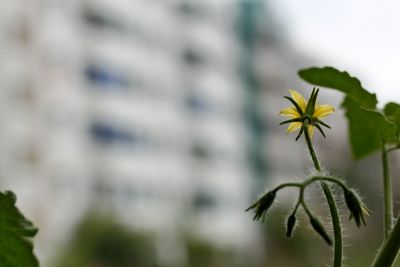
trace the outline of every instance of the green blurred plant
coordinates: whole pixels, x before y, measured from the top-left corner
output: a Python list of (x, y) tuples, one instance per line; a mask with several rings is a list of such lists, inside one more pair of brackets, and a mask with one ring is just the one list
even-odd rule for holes
[[(219, 247), (212, 243), (203, 239), (199, 238), (189, 234), (183, 238), (184, 243), (187, 254), (187, 261), (186, 266), (191, 267), (216, 267), (229, 266), (229, 267), (242, 266), (237, 263), (235, 258), (237, 254), (233, 248), (223, 248)], [(246, 266), (250, 266), (248, 262), (246, 262)]]
[[(393, 266), (400, 249), (400, 219), (394, 224), (393, 209), (392, 181), (390, 170), (389, 153), (400, 148), (400, 105), (393, 102), (388, 103), (382, 110), (377, 108), (377, 100), (376, 95), (369, 92), (363, 88), (359, 80), (351, 76), (346, 72), (342, 72), (331, 67), (318, 68), (314, 67), (299, 71), (299, 76), (306, 81), (316, 86), (320, 86), (338, 90), (345, 94), (342, 107), (345, 111), (349, 127), (349, 137), (353, 155), (358, 160), (380, 149), (382, 156), (383, 182), (384, 194), (384, 216), (383, 221), (384, 239), (378, 253), (370, 266), (375, 267), (388, 267)], [(287, 97), (294, 105), (296, 113), (292, 113), (292, 119), (282, 123), (291, 123), (288, 129), (290, 133), (294, 128), (301, 128), (300, 132), (296, 140), (298, 140), (303, 132), (315, 167), (319, 174), (313, 176), (300, 183), (285, 183), (264, 194), (248, 209), (254, 209), (256, 214), (254, 219), (264, 218), (265, 214), (272, 204), (275, 198), (276, 192), (286, 187), (298, 187), (300, 191), (298, 201), (287, 222), (287, 236), (291, 238), (296, 222), (295, 215), (298, 207), (302, 206), (306, 212), (315, 231), (330, 245), (330, 238), (320, 221), (309, 211), (303, 197), (305, 188), (314, 181), (329, 182), (334, 183), (342, 188), (346, 205), (350, 212), (350, 219), (354, 218), (357, 226), (365, 225), (365, 217), (370, 214), (365, 205), (354, 191), (346, 186), (344, 182), (337, 178), (321, 174), (321, 168), (312, 145), (310, 125), (318, 128), (325, 138), (325, 133), (315, 125), (330, 127), (320, 122), (314, 111), (318, 89), (313, 89), (310, 99), (305, 108), (303, 99), (291, 92), (293, 98)], [(335, 253), (333, 266), (338, 267), (342, 266), (342, 235), (340, 227), (340, 222), (334, 200), (329, 192), (329, 186), (321, 183), (330, 208), (335, 237)], [(282, 113), (291, 114), (287, 109)], [(297, 123), (296, 127), (292, 123)]]
[(133, 266), (142, 267), (153, 267), (157, 266), (156, 259), (155, 242), (153, 238), (150, 234), (134, 232), (113, 221), (112, 216), (106, 216), (91, 213), (86, 216), (78, 226), (69, 244), (58, 258), (55, 266), (60, 267), (76, 267), (99, 266), (122, 267), (129, 267)]

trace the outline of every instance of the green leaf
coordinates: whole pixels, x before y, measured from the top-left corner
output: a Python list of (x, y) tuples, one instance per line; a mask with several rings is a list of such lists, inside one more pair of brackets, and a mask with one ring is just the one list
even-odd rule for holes
[(397, 136), (398, 136), (397, 140), (398, 142), (400, 127), (400, 105), (396, 103), (392, 102), (391, 102), (387, 104), (384, 109), (384, 113), (389, 121), (395, 123), (399, 131), (398, 130)]
[(397, 124), (400, 124), (400, 105), (394, 102), (387, 103), (384, 109), (384, 112), (385, 114), (389, 119)]
[(390, 121), (381, 113), (377, 111), (363, 108), (359, 106), (357, 102), (347, 96), (342, 105), (346, 110), (346, 117), (348, 117), (350, 141), (354, 157), (358, 159), (368, 155), (373, 152), (382, 148), (383, 142), (392, 142), (396, 140), (398, 131), (396, 125)]
[(349, 127), (349, 133), (350, 141), (354, 157), (358, 159), (363, 157), (381, 148), (384, 143), (397, 143), (399, 135), (400, 123), (400, 105), (393, 103), (389, 103), (385, 108), (384, 115), (376, 110), (377, 100), (376, 95), (369, 92), (362, 87), (361, 83), (357, 78), (350, 76), (347, 72), (343, 72), (331, 67), (325, 67), (321, 68), (314, 67), (305, 69), (299, 71), (299, 76), (303, 79), (311, 84), (335, 89), (346, 94), (343, 106), (346, 110), (346, 115), (348, 119)]
[(29, 239), (36, 235), (37, 229), (33, 226), (31, 222), (27, 220), (15, 206), (16, 201), (16, 197), (12, 192), (8, 191), (4, 193), (0, 192), (0, 267), (38, 267), (39, 265), (37, 260), (33, 253), (33, 245)]
[(363, 88), (360, 81), (356, 78), (350, 76), (346, 71), (342, 72), (332, 67), (325, 67), (321, 68), (313, 67), (311, 68), (303, 69), (298, 72), (299, 76), (306, 81), (314, 85), (326, 87), (338, 90), (346, 94), (350, 98), (358, 103), (363, 107), (372, 108), (372, 109), (376, 107), (377, 101), (376, 95), (369, 92)]

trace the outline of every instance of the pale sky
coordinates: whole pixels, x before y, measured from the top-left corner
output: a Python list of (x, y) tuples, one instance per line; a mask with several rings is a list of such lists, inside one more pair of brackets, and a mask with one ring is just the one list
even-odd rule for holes
[(400, 103), (400, 1), (392, 0), (281, 0), (270, 0), (269, 2), (284, 26), (290, 40), (297, 49), (309, 56), (317, 59), (324, 65), (332, 65), (342, 70), (346, 70), (361, 79), (365, 88), (376, 93), (381, 106), (386, 101), (393, 100)]

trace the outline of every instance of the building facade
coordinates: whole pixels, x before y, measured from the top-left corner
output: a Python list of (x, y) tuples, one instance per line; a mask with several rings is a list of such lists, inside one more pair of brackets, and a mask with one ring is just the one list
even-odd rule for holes
[(4, 128), (0, 135), (1, 154), (0, 171), (2, 188), (14, 190), (19, 197), (19, 206), (42, 229), (37, 239), (39, 257), (47, 259), (67, 241), (78, 221), (90, 210), (94, 208), (109, 212), (122, 222), (136, 229), (154, 231), (164, 238), (180, 243), (175, 234), (184, 229), (222, 246), (244, 247), (253, 241), (257, 231), (248, 214), (243, 212), (247, 204), (254, 199), (254, 177), (265, 175), (263, 149), (253, 149), (263, 145), (263, 126), (259, 125), (262, 90), (251, 87), (253, 72), (243, 75), (243, 68), (249, 68), (253, 61), (246, 61), (251, 54), (254, 58), (258, 45), (246, 43), (246, 36), (239, 34), (244, 23), (242, 9), (248, 7), (233, 1), (137, 0), (33, 0), (29, 1), (5, 0), (0, 3), (1, 46), (3, 53), (1, 61), (1, 124)]

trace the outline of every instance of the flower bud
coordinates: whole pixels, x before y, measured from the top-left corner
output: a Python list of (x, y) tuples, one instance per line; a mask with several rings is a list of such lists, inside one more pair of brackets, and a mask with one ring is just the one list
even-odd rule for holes
[(365, 220), (365, 216), (369, 216), (370, 214), (369, 210), (368, 210), (353, 190), (346, 190), (348, 189), (344, 190), (344, 196), (346, 204), (350, 212), (350, 221), (353, 217), (358, 228), (362, 225), (361, 224), (365, 225), (366, 224)]
[(294, 213), (292, 214), (288, 217), (287, 223), (286, 236), (290, 238), (291, 236), (292, 238), (293, 231), (296, 224), (296, 218)]
[(257, 201), (247, 209), (245, 210), (248, 211), (252, 209), (255, 209), (255, 215), (253, 219), (254, 220), (258, 220), (262, 217), (264, 221), (265, 214), (272, 205), (274, 201), (276, 196), (276, 192), (274, 191), (270, 191), (264, 195)]
[(332, 246), (332, 242), (331, 238), (330, 238), (322, 224), (318, 219), (311, 216), (310, 217), (310, 222), (315, 231), (324, 239), (329, 246)]
[(307, 104), (305, 114), (311, 118), (312, 118), (315, 110), (316, 100), (318, 96), (319, 90), (319, 89), (313, 88), (313, 90), (311, 94), (310, 98)]

